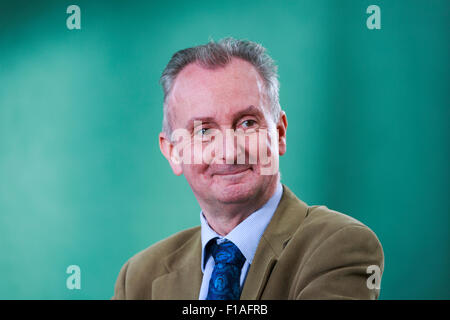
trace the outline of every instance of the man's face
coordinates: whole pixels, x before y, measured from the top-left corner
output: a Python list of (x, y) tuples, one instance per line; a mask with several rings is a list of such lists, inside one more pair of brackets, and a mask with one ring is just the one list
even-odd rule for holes
[[(265, 94), (264, 82), (257, 70), (248, 62), (234, 57), (231, 62), (223, 68), (206, 69), (195, 63), (188, 64), (178, 75), (168, 99), (171, 116), (171, 126), (173, 131), (182, 130), (192, 138), (187, 144), (194, 157), (198, 156), (199, 147), (205, 149), (214, 145), (213, 152), (207, 152), (211, 156), (200, 155), (201, 163), (193, 161), (182, 161), (179, 165), (173, 162), (172, 154), (175, 142), (170, 142), (171, 147), (167, 149), (168, 139), (160, 138), (161, 148), (176, 174), (184, 174), (193, 191), (200, 203), (237, 203), (247, 201), (263, 195), (265, 190), (278, 180), (278, 155), (285, 153), (285, 140), (286, 118), (283, 112), (277, 125), (269, 111), (268, 99)], [(261, 149), (272, 158), (271, 166), (276, 166), (275, 171), (270, 174), (261, 174), (268, 165), (260, 160)], [(276, 132), (281, 126), (280, 137), (264, 135), (267, 138), (250, 139), (251, 136), (256, 137), (258, 132), (271, 131)], [(240, 143), (235, 136), (229, 140), (231, 129), (247, 135)]]

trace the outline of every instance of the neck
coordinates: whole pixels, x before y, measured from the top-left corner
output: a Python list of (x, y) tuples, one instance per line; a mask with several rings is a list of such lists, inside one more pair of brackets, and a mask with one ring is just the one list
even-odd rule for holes
[(230, 232), (238, 225), (254, 212), (261, 208), (275, 193), (279, 180), (279, 178), (268, 187), (264, 189), (262, 195), (258, 194), (255, 198), (249, 199), (243, 203), (215, 203), (214, 205), (205, 203), (201, 204), (202, 211), (210, 227), (221, 236), (225, 236)]

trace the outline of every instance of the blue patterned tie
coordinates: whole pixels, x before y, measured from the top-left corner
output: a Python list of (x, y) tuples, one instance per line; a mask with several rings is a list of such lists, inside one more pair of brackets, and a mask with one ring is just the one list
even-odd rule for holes
[(245, 261), (245, 258), (237, 246), (227, 240), (218, 245), (214, 238), (211, 245), (212, 255), (215, 261), (215, 265), (210, 279), (208, 292), (206, 300), (239, 300), (240, 294), (240, 279), (241, 269)]

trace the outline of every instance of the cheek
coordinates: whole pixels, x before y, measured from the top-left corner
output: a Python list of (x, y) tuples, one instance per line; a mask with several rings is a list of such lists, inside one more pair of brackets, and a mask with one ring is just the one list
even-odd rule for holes
[(189, 183), (195, 183), (205, 179), (206, 177), (206, 171), (208, 167), (207, 165), (199, 164), (200, 165), (190, 164), (184, 164), (182, 165), (183, 169), (183, 172), (185, 176)]
[(257, 163), (260, 164), (267, 164), (272, 156), (278, 153), (278, 149), (277, 138), (272, 131), (270, 134), (267, 130), (262, 130), (258, 132), (256, 139), (251, 139), (251, 143), (247, 149), (251, 160), (253, 158), (258, 160)]

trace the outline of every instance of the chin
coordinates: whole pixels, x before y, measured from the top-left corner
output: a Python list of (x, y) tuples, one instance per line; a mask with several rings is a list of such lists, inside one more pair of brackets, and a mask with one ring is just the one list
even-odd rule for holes
[(235, 184), (232, 184), (224, 186), (218, 186), (214, 188), (214, 197), (219, 201), (223, 203), (240, 203), (245, 202), (249, 199), (254, 197), (257, 192), (258, 188), (256, 186), (243, 183), (239, 183)]

